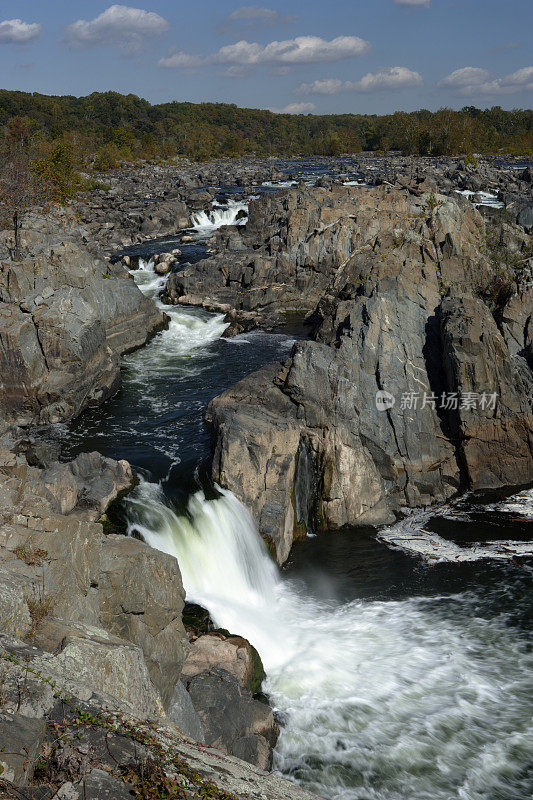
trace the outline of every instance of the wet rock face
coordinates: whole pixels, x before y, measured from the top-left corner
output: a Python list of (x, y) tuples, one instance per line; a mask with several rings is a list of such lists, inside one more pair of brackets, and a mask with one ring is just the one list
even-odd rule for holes
[[(461, 489), (522, 483), (533, 478), (533, 420), (531, 416), (531, 372), (527, 362), (532, 308), (530, 290), (521, 283), (504, 310), (501, 333), (488, 307), (476, 297), (491, 280), (493, 267), (485, 253), (483, 223), (477, 212), (462, 201), (433, 195), (418, 197), (380, 188), (362, 196), (345, 222), (347, 197), (342, 197), (340, 225), (350, 236), (339, 238), (339, 260), (313, 313), (314, 341), (297, 343), (288, 361), (258, 371), (212, 401), (207, 415), (214, 427), (213, 479), (232, 488), (251, 511), (264, 537), (273, 543), (280, 564), (287, 558), (293, 540), (306, 528), (337, 528), (347, 524), (379, 524), (391, 521), (399, 509), (442, 502)], [(496, 410), (478, 405), (482, 394), (498, 396)], [(476, 408), (460, 408), (461, 396), (477, 393)], [(445, 398), (454, 393), (460, 400), (456, 409)], [(311, 217), (315, 212), (315, 198), (310, 199)], [(514, 321), (512, 306), (522, 309)]]
[[(91, 254), (81, 243), (82, 233), (71, 218), (42, 220), (36, 217), (28, 222), (29, 229), (24, 232), (23, 261), (0, 260), (0, 401), (4, 413), (10, 421), (22, 425), (56, 422), (69, 419), (90, 405), (99, 403), (116, 390), (120, 382), (119, 355), (141, 345), (165, 324), (165, 316), (139, 290), (122, 268), (115, 268)], [(64, 238), (59, 241), (53, 231), (55, 221)]]

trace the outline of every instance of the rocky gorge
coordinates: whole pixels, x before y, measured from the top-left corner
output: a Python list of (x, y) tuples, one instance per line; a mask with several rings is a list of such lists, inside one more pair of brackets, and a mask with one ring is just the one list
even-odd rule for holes
[[(247, 555), (247, 532), (254, 523), (280, 565), (288, 560), (294, 541), (351, 527), (389, 525), (410, 509), (443, 504), (466, 491), (523, 486), (533, 481), (533, 434), (531, 354), (532, 266), (527, 210), (532, 201), (531, 167), (513, 171), (482, 162), (476, 170), (443, 160), (371, 159), (331, 162), (312, 187), (300, 164), (226, 162), (104, 176), (113, 187), (46, 217), (36, 213), (26, 221), (20, 262), (11, 258), (8, 232), (0, 245), (1, 448), (0, 711), (2, 789), (20, 787), (26, 797), (140, 797), (150, 781), (169, 782), (184, 796), (297, 798), (313, 795), (271, 773), (272, 751), (285, 720), (278, 690), (270, 686), (271, 706), (260, 692), (264, 674), (258, 652), (233, 624), (230, 599), (217, 617), (187, 603), (195, 572), (205, 567), (193, 545), (204, 514), (211, 548), (238, 529), (241, 506), (222, 493), (214, 525), (208, 501), (194, 495), (184, 516), (176, 516), (126, 461), (86, 451), (70, 459), (47, 433), (116, 396), (120, 386), (122, 356), (173, 332), (175, 307), (225, 315), (218, 328), (236, 339), (257, 328), (278, 331), (296, 318), (305, 329), (285, 358), (262, 366), (212, 399), (206, 414), (212, 433), (211, 486), (234, 495), (252, 515), (238, 546)], [(249, 200), (247, 224), (205, 230), (202, 258), (175, 257), (168, 277), (154, 275), (157, 303), (140, 290), (113, 251), (134, 244), (123, 256), (137, 267), (135, 246), (160, 235), (152, 250), (156, 255), (191, 238), (191, 216), (233, 197), (243, 200)], [(252, 550), (245, 571), (252, 576), (242, 598), (253, 608), (259, 588), (273, 581), (263, 550)], [(127, 531), (114, 524), (109, 505), (126, 494), (126, 508), (141, 502), (149, 519), (131, 517)], [(456, 191), (493, 191), (507, 208), (478, 207)], [(216, 575), (205, 568), (205, 586), (191, 598), (210, 606)], [(304, 786), (333, 797), (332, 787), (304, 779)], [(167, 541), (151, 534), (159, 513)], [(184, 537), (176, 553), (177, 529)], [(298, 718), (297, 702), (288, 713)]]

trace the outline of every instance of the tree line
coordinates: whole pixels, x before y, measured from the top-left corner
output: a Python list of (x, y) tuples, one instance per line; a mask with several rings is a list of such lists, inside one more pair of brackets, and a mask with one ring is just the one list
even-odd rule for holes
[(424, 109), (410, 113), (402, 112), (386, 115), (341, 114), (335, 115), (300, 115), (278, 114), (262, 110), (240, 108), (232, 104), (175, 102), (153, 105), (133, 94), (123, 95), (115, 92), (95, 93), (85, 97), (53, 96), (0, 89), (0, 148), (13, 118), (21, 119), (29, 137), (42, 148), (60, 142), (68, 144), (76, 161), (88, 168), (100, 170), (114, 169), (123, 161), (142, 159), (168, 159), (179, 155), (199, 160), (230, 156), (253, 155), (296, 155), (307, 156), (395, 150), (411, 155), (451, 155), (475, 152), (484, 153), (533, 154), (533, 111), (519, 109), (507, 111), (498, 106), (484, 110), (469, 106), (457, 111), (445, 108), (432, 112)]

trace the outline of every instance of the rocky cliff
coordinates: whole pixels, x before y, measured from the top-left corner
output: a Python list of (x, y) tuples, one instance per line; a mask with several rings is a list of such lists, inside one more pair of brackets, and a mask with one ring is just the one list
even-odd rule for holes
[[(469, 203), (433, 194), (418, 196), (384, 187), (372, 190), (346, 189), (295, 191), (256, 207), (265, 213), (265, 235), (254, 262), (269, 266), (249, 270), (250, 252), (228, 263), (228, 279), (216, 295), (241, 307), (252, 304), (263, 313), (277, 294), (276, 309), (313, 307), (314, 341), (298, 343), (286, 364), (270, 365), (213, 400), (207, 413), (215, 432), (213, 479), (232, 488), (252, 512), (264, 537), (271, 541), (281, 564), (287, 558), (293, 539), (306, 530), (389, 522), (399, 510), (443, 501), (460, 490), (520, 484), (533, 480), (533, 377), (529, 365), (529, 322), (532, 312), (530, 275), (526, 259), (512, 274), (492, 259), (482, 218)], [(220, 272), (195, 265), (201, 291), (220, 287)], [(491, 289), (503, 273), (508, 282), (499, 311), (489, 308)], [(175, 276), (182, 286), (194, 280), (192, 267), (185, 276)], [(280, 253), (271, 255), (273, 238)]]
[(18, 262), (9, 258), (7, 244), (9, 233), (0, 236), (0, 402), (3, 414), (10, 422), (21, 425), (56, 422), (72, 418), (88, 406), (100, 402), (117, 389), (120, 382), (119, 355), (142, 345), (166, 323), (165, 315), (142, 294), (122, 267), (114, 267), (94, 253), (87, 244), (87, 232), (78, 225), (71, 212), (59, 212), (48, 217), (32, 215), (23, 233), (22, 259)]
[(164, 786), (181, 797), (211, 796), (215, 800), (230, 800), (234, 796), (311, 797), (263, 771), (271, 767), (272, 749), (279, 733), (271, 707), (258, 695), (263, 669), (248, 641), (215, 630), (203, 636), (183, 624), (184, 591), (177, 559), (106, 527), (108, 505), (136, 484), (129, 463), (86, 452), (69, 462), (58, 461), (59, 450), (31, 426), (69, 420), (119, 387), (121, 354), (139, 347), (167, 322), (164, 314), (141, 293), (122, 267), (113, 267), (90, 245), (90, 235), (69, 210), (55, 211), (47, 216), (31, 214), (23, 231), (21, 260), (10, 258), (8, 231), (0, 239), (0, 796), (25, 792), (26, 798), (143, 796)]

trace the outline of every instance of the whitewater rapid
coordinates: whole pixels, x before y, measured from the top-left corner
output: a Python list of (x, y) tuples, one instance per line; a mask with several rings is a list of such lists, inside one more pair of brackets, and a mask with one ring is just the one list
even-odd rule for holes
[(177, 514), (168, 504), (159, 485), (143, 482), (127, 500), (129, 532), (140, 534), (148, 544), (178, 558), (188, 599), (207, 607), (217, 625), (248, 638), (259, 650), (268, 676), (264, 687), (286, 723), (275, 751), (275, 768), (324, 797), (345, 800), (488, 800), (529, 799), (532, 780), (522, 768), (533, 748), (533, 729), (528, 711), (532, 689), (532, 654), (502, 616), (486, 619), (476, 613), (476, 598), (470, 594), (380, 602), (356, 601), (341, 605), (322, 603), (303, 594), (296, 584), (280, 576), (243, 505), (229, 492), (221, 490), (219, 499), (207, 500), (201, 491), (191, 497), (186, 513)]
[(246, 224), (248, 217), (248, 201), (237, 201), (230, 198), (225, 203), (213, 202), (213, 207), (210, 212), (202, 211), (194, 212), (191, 217), (192, 227), (198, 233), (202, 234), (209, 233), (223, 226), (241, 226)]
[(134, 354), (134, 358), (125, 358), (125, 363), (133, 363), (141, 379), (145, 380), (149, 371), (173, 373), (176, 358), (199, 348), (204, 348), (212, 342), (218, 340), (228, 325), (223, 314), (213, 315), (199, 310), (164, 304), (159, 297), (166, 284), (168, 276), (159, 276), (155, 273), (153, 260), (139, 259), (138, 269), (132, 272), (135, 281), (144, 294), (154, 300), (155, 304), (170, 317), (168, 328), (158, 335), (157, 348), (144, 348)]

